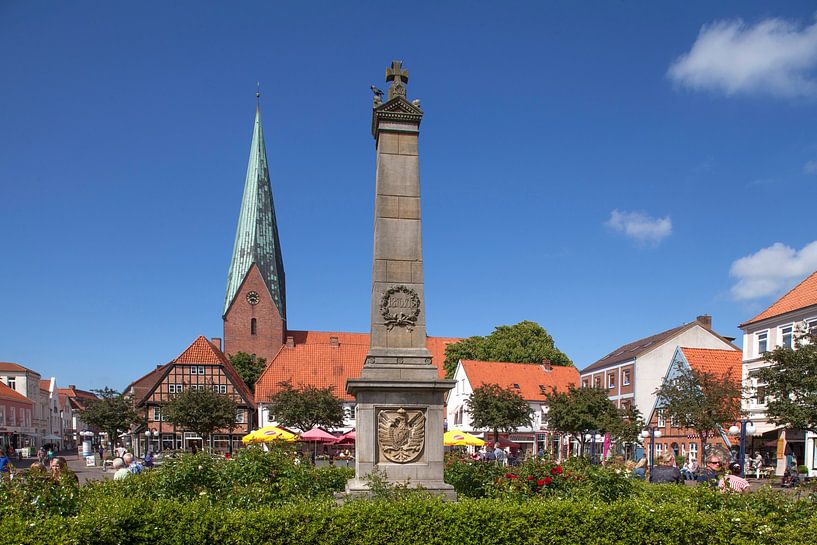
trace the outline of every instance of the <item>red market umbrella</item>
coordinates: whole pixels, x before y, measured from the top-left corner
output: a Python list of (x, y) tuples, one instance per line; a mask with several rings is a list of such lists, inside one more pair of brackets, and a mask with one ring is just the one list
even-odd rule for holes
[(351, 430), (351, 431), (337, 438), (334, 444), (339, 445), (350, 445), (356, 443), (356, 435), (355, 430)]
[(501, 436), (497, 442), (493, 442), (493, 438), (487, 438), (486, 441), (490, 444), (497, 446), (497, 444), (502, 448), (510, 447), (515, 449), (520, 448), (519, 444), (509, 440), (509, 439), (502, 437)]
[(303, 441), (312, 441), (318, 443), (335, 443), (337, 439), (335, 436), (318, 427), (316, 427), (304, 433), (300, 436)]

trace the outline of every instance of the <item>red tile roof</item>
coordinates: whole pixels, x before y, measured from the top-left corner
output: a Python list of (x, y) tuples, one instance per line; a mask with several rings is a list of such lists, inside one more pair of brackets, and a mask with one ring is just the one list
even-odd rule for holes
[(687, 361), (694, 370), (700, 371), (722, 376), (730, 375), (732, 379), (738, 383), (742, 382), (742, 351), (738, 350), (727, 350), (680, 347)]
[(51, 380), (49, 379), (43, 379), (39, 380), (39, 386), (41, 390), (49, 391), (50, 393)]
[(817, 270), (809, 276), (765, 310), (753, 318), (746, 322), (739, 324), (741, 328), (747, 325), (769, 318), (777, 316), (793, 311), (812, 306), (817, 305)]
[(0, 381), (0, 399), (3, 399), (20, 402), (28, 404), (33, 405), (33, 402), (24, 396)]
[(91, 392), (69, 387), (67, 388), (58, 388), (59, 401), (61, 406), (65, 404), (65, 399), (68, 399), (72, 406), (78, 409), (84, 409), (88, 400), (98, 400), (97, 396)]
[(542, 364), (530, 364), (461, 360), (463, 368), (473, 389), (485, 384), (498, 384), (503, 387), (516, 390), (527, 401), (543, 401), (546, 393), (550, 392), (554, 387), (563, 392), (571, 385), (578, 386), (579, 374), (577, 368), (570, 366), (552, 366), (549, 372)]
[[(271, 394), (280, 390), (278, 383), (289, 380), (296, 388), (300, 385), (310, 385), (320, 388), (333, 387), (334, 394), (343, 400), (352, 401), (354, 397), (346, 393), (345, 386), (347, 379), (359, 376), (370, 345), (368, 334), (340, 332), (288, 331), (288, 335), (293, 337), (294, 347), (283, 346), (264, 371), (255, 386), (255, 402), (266, 402)], [(444, 378), (445, 372), (443, 368), (445, 346), (459, 340), (455, 338), (427, 337), (426, 347), (432, 352), (433, 362), (437, 367), (440, 378)], [(333, 346), (331, 340), (334, 336), (337, 340), (337, 345)]]
[(145, 399), (161, 381), (173, 365), (180, 364), (212, 364), (221, 365), (225, 373), (243, 398), (251, 405), (253, 404), (253, 395), (223, 352), (203, 336), (199, 336), (178, 356), (169, 363), (160, 366), (133, 382), (126, 388), (126, 392), (133, 387), (134, 393), (134, 398), (137, 404), (142, 403)]
[(9, 372), (7, 371), (18, 372), (25, 372), (30, 370), (18, 364), (10, 362), (0, 362), (0, 372), (4, 371)]

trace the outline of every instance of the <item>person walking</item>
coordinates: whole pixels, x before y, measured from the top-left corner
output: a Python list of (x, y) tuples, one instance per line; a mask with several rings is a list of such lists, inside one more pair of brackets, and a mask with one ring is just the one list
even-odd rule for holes
[(496, 442), (494, 450), (495, 455), (495, 459), (498, 464), (502, 466), (506, 465), (506, 459), (507, 459), (505, 451), (498, 445), (500, 444)]

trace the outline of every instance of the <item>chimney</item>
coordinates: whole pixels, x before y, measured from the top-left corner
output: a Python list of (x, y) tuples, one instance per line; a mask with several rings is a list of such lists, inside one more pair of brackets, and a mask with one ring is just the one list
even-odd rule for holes
[(339, 345), (339, 341), (337, 336), (330, 336), (330, 346), (334, 347), (338, 347)]
[(72, 390), (76, 390), (76, 386), (72, 384), (67, 387)]
[(294, 338), (292, 335), (288, 335), (286, 338), (286, 347), (289, 348), (294, 348)]
[(711, 329), (712, 327), (712, 316), (710, 315), (700, 315), (696, 317), (696, 321), (706, 328)]
[(214, 345), (220, 350), (222, 349), (222, 339), (218, 337), (215, 337), (211, 338), (211, 343)]
[(544, 371), (548, 372), (552, 371), (552, 365), (549, 359), (545, 358), (542, 362), (542, 367)]

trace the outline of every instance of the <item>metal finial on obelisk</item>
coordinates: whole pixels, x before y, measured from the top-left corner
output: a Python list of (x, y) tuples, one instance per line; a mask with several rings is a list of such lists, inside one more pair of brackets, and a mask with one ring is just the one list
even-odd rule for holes
[(406, 96), (406, 86), (408, 82), (409, 76), (408, 70), (402, 68), (402, 61), (394, 60), (389, 68), (386, 69), (386, 81), (390, 83), (388, 98), (390, 100), (396, 96)]
[(260, 108), (260, 98), (261, 94), (260, 89), (260, 83), (261, 82), (257, 81), (257, 88), (256, 97), (257, 105), (257, 109)]

